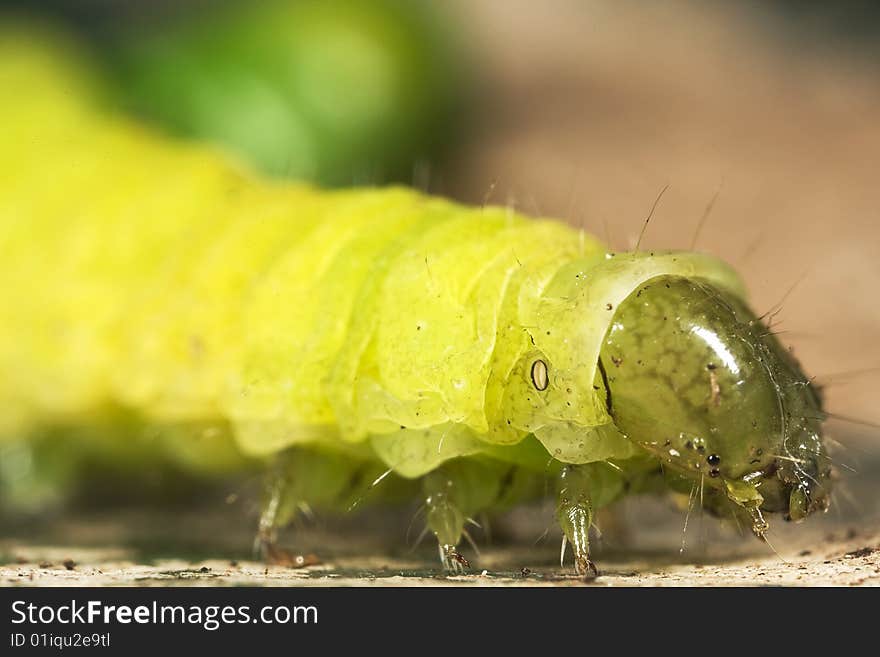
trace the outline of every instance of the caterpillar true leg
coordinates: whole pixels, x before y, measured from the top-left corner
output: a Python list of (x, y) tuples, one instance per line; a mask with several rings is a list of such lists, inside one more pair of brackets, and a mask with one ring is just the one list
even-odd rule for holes
[(279, 545), (278, 532), (292, 523), (301, 514), (310, 514), (312, 510), (344, 511), (357, 505), (371, 489), (371, 482), (377, 479), (376, 475), (381, 466), (374, 462), (364, 461), (349, 454), (327, 453), (308, 448), (287, 449), (276, 457), (267, 480), (266, 492), (254, 546), (266, 561), (280, 565), (295, 566), (309, 565), (309, 558), (284, 549)]
[(465, 485), (461, 478), (450, 468), (443, 467), (429, 473), (422, 480), (425, 499), (427, 528), (433, 532), (438, 541), (441, 562), (445, 570), (449, 572), (459, 573), (469, 566), (469, 562), (460, 554), (457, 547), (463, 535), (466, 516), (461, 503), (466, 496)]
[(449, 462), (422, 477), (422, 489), (425, 497), (426, 521), (428, 529), (433, 532), (438, 541), (441, 561), (448, 572), (461, 572), (470, 565), (457, 549), (462, 537), (470, 539), (465, 526), (467, 522), (487, 509), (496, 508), (501, 500), (501, 496), (509, 486), (507, 479), (498, 474), (507, 470), (514, 471), (510, 466), (490, 460), (473, 460), (459, 459)]
[[(569, 465), (562, 469), (558, 481), (558, 500), (556, 516), (564, 535), (563, 540), (569, 542), (573, 548), (576, 572), (583, 577), (598, 577), (598, 571), (589, 557), (589, 532), (593, 515), (593, 503), (590, 491), (590, 468), (585, 466)], [(563, 543), (563, 557), (565, 545)]]
[(266, 495), (259, 521), (257, 536), (255, 538), (255, 551), (268, 563), (279, 565), (304, 565), (304, 558), (282, 548), (278, 545), (278, 531), (291, 523), (294, 519), (303, 501), (297, 498), (302, 489), (292, 477), (297, 477), (297, 459), (292, 450), (288, 450), (277, 457), (267, 477)]
[(437, 537), (441, 560), (447, 571), (460, 572), (470, 564), (457, 549), (463, 537), (473, 544), (465, 526), (470, 522), (479, 527), (474, 518), (489, 510), (500, 510), (508, 507), (518, 501), (540, 497), (544, 489), (544, 475), (516, 465), (488, 458), (480, 459), (454, 459), (425, 475), (421, 479), (425, 505), (427, 528)]

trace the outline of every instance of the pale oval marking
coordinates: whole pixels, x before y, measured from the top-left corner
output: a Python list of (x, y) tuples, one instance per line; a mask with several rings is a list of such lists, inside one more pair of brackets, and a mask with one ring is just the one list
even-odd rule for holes
[(548, 387), (549, 382), (547, 365), (544, 361), (539, 359), (532, 364), (531, 373), (531, 379), (534, 386), (537, 390), (542, 391)]

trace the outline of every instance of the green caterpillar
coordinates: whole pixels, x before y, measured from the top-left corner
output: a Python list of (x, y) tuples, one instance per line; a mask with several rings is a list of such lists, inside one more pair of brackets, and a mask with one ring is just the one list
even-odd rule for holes
[(0, 373), (0, 433), (14, 437), (39, 424), (97, 424), (112, 409), (124, 408), (151, 426), (177, 427), (171, 448), (187, 451), (189, 460), (210, 463), (225, 436), (252, 457), (280, 455), (258, 536), (268, 558), (283, 559), (275, 534), (304, 505), (343, 509), (373, 483), (372, 497), (421, 494), (445, 567), (457, 571), (467, 562), (457, 549), (469, 516), (543, 494), (546, 477), (557, 480), (557, 518), (582, 574), (593, 571), (587, 536), (595, 511), (626, 493), (664, 487), (687, 491), (699, 486), (710, 512), (745, 516), (759, 537), (768, 530), (764, 512), (781, 512), (795, 521), (828, 506), (831, 470), (822, 441), (820, 397), (785, 349), (745, 305), (740, 278), (722, 262), (700, 253), (610, 253), (598, 241), (557, 221), (525, 218), (506, 208), (470, 208), (400, 188), (326, 191), (263, 180), (206, 147), (168, 140), (101, 108), (77, 67), (11, 30), (0, 38), (0, 84), (23, 92), (0, 108)]

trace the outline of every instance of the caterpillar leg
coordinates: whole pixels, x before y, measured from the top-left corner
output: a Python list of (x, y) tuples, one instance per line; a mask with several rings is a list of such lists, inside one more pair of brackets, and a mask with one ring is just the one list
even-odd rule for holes
[(300, 515), (311, 515), (312, 509), (344, 511), (369, 490), (371, 481), (376, 478), (378, 464), (357, 460), (344, 455), (323, 453), (308, 449), (289, 449), (276, 457), (267, 479), (266, 490), (255, 543), (255, 548), (266, 562), (299, 568), (319, 562), (314, 555), (303, 555), (283, 549), (278, 542), (279, 531), (289, 525)]
[(286, 454), (277, 458), (267, 478), (265, 498), (260, 516), (254, 549), (265, 562), (276, 565), (291, 566), (301, 566), (308, 565), (306, 557), (284, 549), (278, 544), (278, 531), (292, 523), (297, 514), (307, 504), (299, 498), (300, 487), (292, 483), (291, 478), (294, 469), (290, 462), (291, 456)]
[(564, 559), (566, 542), (571, 543), (573, 549), (576, 571), (581, 577), (590, 578), (598, 577), (598, 571), (589, 557), (589, 531), (593, 516), (593, 502), (591, 496), (590, 476), (591, 468), (577, 465), (567, 465), (562, 470), (559, 477), (556, 517), (563, 532), (562, 558)]
[[(446, 572), (461, 573), (471, 564), (457, 549), (463, 537), (476, 549), (465, 527), (471, 518), (490, 508), (497, 508), (504, 505), (506, 497), (511, 496), (511, 489), (523, 487), (511, 466), (488, 461), (484, 462), (463, 459), (449, 462), (423, 477), (422, 486), (425, 502), (427, 527), (437, 538), (441, 561)], [(530, 484), (531, 480), (525, 479), (525, 484)]]
[(468, 561), (457, 549), (465, 530), (466, 515), (461, 506), (462, 489), (463, 483), (449, 468), (441, 468), (426, 475), (423, 480), (423, 490), (425, 501), (427, 527), (437, 538), (441, 562), (446, 572), (461, 573), (470, 565)]
[(425, 503), (427, 527), (437, 538), (441, 561), (446, 571), (456, 573), (463, 572), (469, 565), (468, 560), (458, 550), (462, 538), (466, 539), (476, 551), (476, 547), (465, 527), (469, 522), (479, 527), (473, 519), (489, 509), (494, 511), (505, 509), (525, 499), (536, 498), (544, 493), (545, 479), (543, 473), (535, 473), (511, 464), (492, 460), (461, 459), (448, 462), (423, 477), (421, 481)]

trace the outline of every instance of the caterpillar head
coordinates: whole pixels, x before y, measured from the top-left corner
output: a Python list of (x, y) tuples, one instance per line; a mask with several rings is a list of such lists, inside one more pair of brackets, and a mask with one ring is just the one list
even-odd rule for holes
[(783, 512), (786, 519), (799, 520), (814, 512), (828, 509), (831, 468), (821, 436), (822, 411), (820, 397), (789, 352), (785, 350), (764, 323), (739, 299), (701, 279), (659, 275), (642, 284), (619, 305), (602, 344), (599, 367), (610, 415), (619, 430), (659, 458), (666, 468), (707, 489), (707, 506), (716, 512), (748, 512), (754, 533), (762, 537), (767, 528), (762, 512)]

